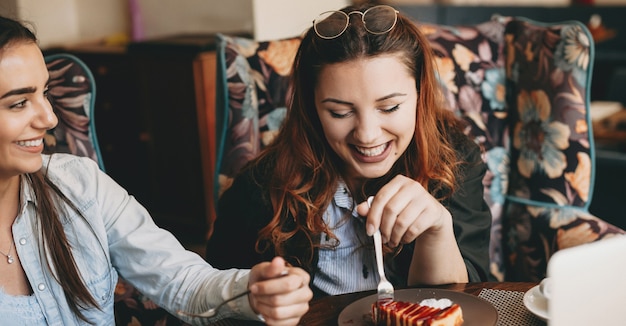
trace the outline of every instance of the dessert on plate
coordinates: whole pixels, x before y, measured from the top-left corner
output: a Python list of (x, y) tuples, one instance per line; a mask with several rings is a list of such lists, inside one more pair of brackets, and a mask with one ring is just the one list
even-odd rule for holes
[(452, 302), (448, 299), (426, 299), (418, 303), (399, 301), (390, 301), (382, 303), (376, 302), (372, 304), (372, 316), (373, 320), (376, 325), (412, 326), (458, 326), (463, 324), (463, 316), (461, 306)]

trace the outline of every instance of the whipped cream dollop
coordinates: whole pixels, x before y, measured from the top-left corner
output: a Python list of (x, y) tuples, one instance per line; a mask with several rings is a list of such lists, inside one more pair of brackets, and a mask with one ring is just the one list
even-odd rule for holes
[(420, 302), (420, 305), (425, 306), (433, 307), (434, 308), (443, 309), (448, 307), (452, 305), (452, 301), (451, 300), (446, 298), (438, 299), (431, 298), (429, 299), (425, 299)]

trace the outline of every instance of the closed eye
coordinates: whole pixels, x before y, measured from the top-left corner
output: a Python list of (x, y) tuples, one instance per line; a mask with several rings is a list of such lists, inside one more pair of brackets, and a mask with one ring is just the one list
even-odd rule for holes
[(396, 111), (400, 108), (398, 103), (397, 105), (396, 103), (396, 105), (388, 109), (385, 109), (381, 110), (382, 112), (387, 113), (391, 113)]
[[(351, 111), (329, 111), (331, 115), (331, 117), (339, 119), (341, 119), (349, 117), (353, 115), (353, 111), (349, 110)], [(380, 109), (378, 110), (385, 114), (389, 114), (399, 110), (401, 104), (397, 104), (393, 106), (393, 107), (385, 109)]]
[(340, 111), (346, 113), (341, 113), (334, 111), (329, 111), (331, 116), (331, 117), (340, 119), (345, 118), (346, 118), (352, 115), (353, 111)]

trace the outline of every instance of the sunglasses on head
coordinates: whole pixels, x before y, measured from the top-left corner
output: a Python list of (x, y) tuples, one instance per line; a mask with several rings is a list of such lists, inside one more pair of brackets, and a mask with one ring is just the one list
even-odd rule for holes
[(392, 7), (387, 5), (379, 5), (370, 8), (363, 12), (357, 11), (352, 11), (348, 13), (341, 11), (326, 11), (319, 15), (313, 22), (313, 26), (316, 33), (321, 39), (333, 39), (338, 37), (343, 34), (349, 25), (350, 15), (355, 14), (360, 14), (363, 25), (366, 31), (372, 34), (383, 34), (389, 32), (396, 25), (398, 11)]

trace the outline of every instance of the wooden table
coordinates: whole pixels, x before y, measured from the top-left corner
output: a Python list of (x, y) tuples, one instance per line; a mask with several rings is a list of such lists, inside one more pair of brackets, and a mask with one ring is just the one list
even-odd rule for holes
[[(367, 296), (375, 294), (376, 290), (368, 291), (325, 297), (313, 300), (310, 304), (310, 309), (302, 318), (300, 324), (304, 326), (319, 325), (337, 325), (339, 315), (344, 308), (355, 301)], [(538, 283), (528, 282), (479, 282), (481, 283), (454, 284), (432, 287), (429, 288), (437, 288), (463, 292), (476, 296), (478, 296), (483, 289), (489, 289), (509, 291), (523, 292), (527, 291)], [(243, 326), (262, 325), (256, 322), (233, 320), (224, 320), (215, 325), (226, 326)]]

